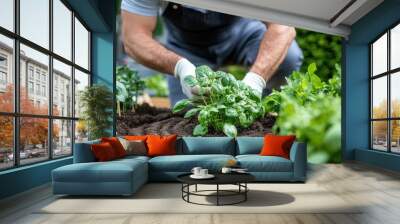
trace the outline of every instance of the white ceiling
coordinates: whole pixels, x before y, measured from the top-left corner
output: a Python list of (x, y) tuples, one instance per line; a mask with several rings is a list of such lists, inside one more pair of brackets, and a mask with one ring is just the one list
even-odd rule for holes
[(350, 34), (350, 26), (384, 0), (169, 0), (174, 2), (226, 13), (246, 17), (298, 27), (319, 32), (343, 36), (345, 37)]

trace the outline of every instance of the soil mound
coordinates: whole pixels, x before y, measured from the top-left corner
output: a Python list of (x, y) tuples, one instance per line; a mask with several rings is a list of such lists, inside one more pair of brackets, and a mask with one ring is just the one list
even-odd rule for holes
[[(173, 114), (170, 109), (152, 107), (146, 104), (142, 104), (133, 112), (128, 112), (124, 113), (119, 117), (117, 117), (117, 135), (143, 135), (150, 134), (165, 135), (176, 134), (179, 136), (192, 136), (193, 129), (198, 124), (197, 117), (190, 119), (183, 118), (183, 113)], [(238, 136), (263, 136), (267, 133), (272, 133), (271, 129), (275, 122), (275, 117), (271, 116), (267, 116), (255, 122), (255, 123), (248, 128), (238, 130)], [(208, 136), (226, 136), (221, 132), (217, 132), (214, 130), (210, 130)]]

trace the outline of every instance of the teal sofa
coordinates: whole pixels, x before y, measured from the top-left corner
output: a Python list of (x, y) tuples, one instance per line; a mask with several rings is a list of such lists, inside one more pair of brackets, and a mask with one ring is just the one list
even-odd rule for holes
[(306, 147), (305, 143), (295, 142), (292, 146), (290, 153), (290, 159), (272, 156), (262, 156), (258, 155), (263, 144), (263, 137), (239, 137), (235, 139), (228, 137), (184, 137), (177, 140), (177, 155), (152, 157), (140, 156), (129, 156), (121, 159), (105, 162), (96, 162), (89, 145), (99, 142), (95, 141), (75, 144), (74, 163), (52, 170), (52, 185), (54, 194), (81, 195), (132, 195), (142, 186), (149, 181), (154, 182), (175, 181), (178, 175), (189, 172), (194, 167), (199, 166), (208, 169), (212, 172), (217, 172), (230, 160), (236, 160), (241, 167), (246, 169), (256, 177), (256, 181), (263, 182), (304, 182), (306, 178), (307, 160)]

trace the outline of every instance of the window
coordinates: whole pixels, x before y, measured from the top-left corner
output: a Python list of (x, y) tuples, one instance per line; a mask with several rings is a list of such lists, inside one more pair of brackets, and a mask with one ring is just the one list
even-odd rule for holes
[(34, 85), (32, 81), (29, 81), (28, 84), (28, 92), (29, 94), (33, 94), (34, 92)]
[(378, 38), (370, 45), (371, 59), (371, 92), (371, 149), (395, 153), (400, 153), (400, 74), (400, 25), (397, 25), (386, 32)]
[(42, 91), (41, 92), (42, 96), (46, 97), (46, 86), (42, 85)]
[(15, 30), (14, 29), (14, 25), (13, 21), (14, 15), (14, 0), (1, 0), (0, 3), (0, 26), (11, 31)]
[(49, 13), (45, 13), (49, 11), (49, 0), (34, 0), (36, 1), (28, 0), (20, 0), (20, 34), (25, 38), (47, 49), (49, 48)]
[(7, 83), (7, 74), (3, 71), (0, 70), (0, 84), (2, 85), (6, 85)]
[(36, 95), (40, 95), (40, 84), (36, 84)]
[(87, 30), (80, 21), (76, 18), (75, 19), (75, 63), (86, 69), (89, 69), (89, 33)]
[[(14, 110), (14, 84), (13, 79), (14, 73), (13, 68), (11, 65), (13, 56), (14, 46), (14, 40), (0, 33), (0, 92), (0, 113), (12, 113)], [(0, 22), (3, 15), (1, 15), (3, 9), (0, 8)], [(1, 7), (4, 2), (0, 0), (0, 7)], [(1, 134), (0, 137), (1, 140)], [(1, 159), (0, 162), (1, 165)]]
[(29, 66), (29, 71), (28, 72), (30, 81), (31, 80), (35, 79), (34, 78), (34, 70), (32, 66)]
[[(5, 29), (0, 29), (0, 83), (6, 83), (7, 88), (2, 89), (0, 84), (0, 170), (7, 169), (72, 155), (74, 143), (77, 135), (81, 139), (85, 139), (87, 133), (84, 125), (77, 127), (80, 112), (73, 112), (78, 109), (74, 107), (80, 99), (76, 94), (90, 84), (91, 73), (90, 68), (90, 32), (85, 24), (78, 18), (65, 1), (59, 0), (0, 0), (0, 26)], [(20, 22), (14, 25), (14, 21)], [(14, 58), (20, 58), (16, 62)], [(14, 95), (20, 97), (14, 99)], [(19, 90), (19, 94), (14, 93)], [(16, 84), (18, 88), (14, 88)]]

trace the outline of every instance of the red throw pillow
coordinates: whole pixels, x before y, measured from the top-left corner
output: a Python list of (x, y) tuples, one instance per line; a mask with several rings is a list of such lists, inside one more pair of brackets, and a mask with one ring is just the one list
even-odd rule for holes
[(138, 140), (143, 141), (145, 142), (148, 136), (146, 135), (140, 136), (128, 135), (123, 137), (125, 138), (125, 139), (130, 141), (134, 141)]
[(278, 156), (290, 159), (290, 150), (292, 145), (296, 138), (297, 137), (293, 135), (283, 136), (279, 136), (268, 134), (264, 136), (264, 144), (262, 149), (260, 153), (260, 155), (265, 156)]
[(176, 155), (176, 145), (177, 135), (160, 136), (158, 135), (149, 135), (146, 141), (148, 149), (148, 156), (152, 157), (164, 155)]
[(117, 155), (116, 157), (115, 152), (111, 144), (107, 142), (103, 142), (98, 144), (93, 144), (91, 145), (91, 149), (97, 161), (103, 162), (104, 161), (109, 161), (117, 158)]
[(110, 143), (114, 151), (117, 158), (125, 157), (126, 155), (126, 151), (121, 143), (118, 139), (117, 137), (103, 137), (101, 140), (101, 142), (106, 142)]

